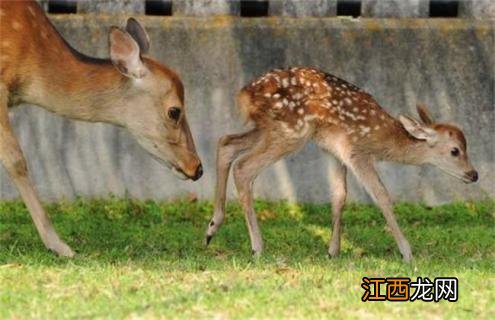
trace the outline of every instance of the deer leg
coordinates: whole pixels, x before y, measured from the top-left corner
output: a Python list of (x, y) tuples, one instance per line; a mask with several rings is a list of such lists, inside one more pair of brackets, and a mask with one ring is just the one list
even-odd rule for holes
[(373, 164), (370, 160), (354, 159), (351, 164), (350, 167), (358, 179), (364, 186), (367, 191), (381, 210), (384, 217), (396, 241), (405, 262), (410, 262), (412, 259), (412, 254), (410, 246), (407, 240), (403, 234), (398, 224), (393, 211), (392, 201), (391, 201), (387, 191), (380, 179), (375, 169)]
[(246, 154), (235, 164), (233, 173), (236, 187), (238, 192), (239, 199), (243, 208), (251, 242), (252, 254), (256, 257), (260, 255), (262, 251), (262, 239), (253, 205), (253, 184), (255, 179), (262, 170), (296, 149), (301, 145), (300, 141), (292, 141), (283, 140), (266, 135), (264, 135), (262, 140), (251, 150)]
[(331, 239), (329, 245), (328, 253), (330, 257), (335, 257), (339, 254), (340, 250), (341, 227), (341, 223), (342, 211), (346, 200), (347, 192), (346, 176), (347, 170), (345, 165), (340, 162), (332, 168), (331, 177), (332, 205), (332, 234)]
[(3, 165), (11, 178), (25, 203), (41, 238), (46, 247), (61, 256), (72, 257), (74, 254), (70, 247), (63, 242), (59, 237), (45, 212), (42, 207), (37, 195), (28, 176), (27, 165), (17, 140), (14, 135), (9, 121), (6, 101), (6, 94), (0, 93), (0, 99), (2, 100), (0, 104), (0, 161)]
[(232, 162), (243, 152), (254, 144), (259, 133), (258, 129), (255, 129), (248, 132), (241, 134), (227, 135), (220, 138), (217, 149), (216, 172), (216, 183), (214, 207), (214, 215), (210, 221), (206, 232), (205, 241), (207, 246), (223, 223), (225, 215), (225, 211), (226, 191), (229, 173)]

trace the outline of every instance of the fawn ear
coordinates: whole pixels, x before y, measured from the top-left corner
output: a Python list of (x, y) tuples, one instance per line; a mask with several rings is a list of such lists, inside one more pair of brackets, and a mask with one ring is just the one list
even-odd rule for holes
[(127, 21), (126, 30), (133, 38), (137, 43), (139, 45), (140, 51), (141, 54), (145, 54), (149, 51), (150, 45), (150, 39), (144, 28), (142, 26), (137, 20), (131, 17)]
[(131, 36), (131, 35), (117, 27), (112, 27), (109, 35), (110, 49), (110, 58), (115, 67), (123, 74), (128, 77), (138, 79), (143, 77), (146, 73), (146, 69), (140, 57), (140, 49), (136, 41)]
[(404, 115), (400, 115), (399, 120), (404, 128), (410, 135), (419, 140), (424, 140), (430, 145), (434, 145), (437, 139), (437, 135), (436, 131), (422, 124), (418, 121), (410, 117)]
[(417, 107), (417, 111), (423, 123), (427, 125), (430, 125), (434, 123), (434, 121), (431, 115), (426, 106), (422, 104), (418, 104)]

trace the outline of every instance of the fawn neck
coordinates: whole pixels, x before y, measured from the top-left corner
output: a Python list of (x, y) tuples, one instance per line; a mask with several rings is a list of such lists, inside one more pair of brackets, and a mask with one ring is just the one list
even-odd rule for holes
[(424, 163), (424, 155), (428, 147), (426, 142), (412, 138), (402, 126), (398, 120), (394, 119), (391, 125), (387, 129), (383, 129), (378, 139), (377, 139), (369, 144), (372, 150), (369, 150), (373, 153), (380, 159), (384, 160), (417, 165)]

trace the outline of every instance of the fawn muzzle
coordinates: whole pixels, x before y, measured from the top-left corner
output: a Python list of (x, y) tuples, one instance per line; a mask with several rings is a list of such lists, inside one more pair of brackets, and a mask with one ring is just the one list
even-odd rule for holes
[(465, 173), (466, 181), (467, 179), (466, 183), (473, 183), (477, 181), (478, 181), (479, 175), (478, 177), (478, 172), (476, 170), (472, 170), (470, 171)]

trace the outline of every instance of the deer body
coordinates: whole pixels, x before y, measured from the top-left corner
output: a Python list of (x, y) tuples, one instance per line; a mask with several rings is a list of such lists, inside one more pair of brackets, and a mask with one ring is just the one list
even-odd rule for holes
[(242, 89), (238, 96), (238, 105), (246, 119), (254, 123), (255, 128), (247, 133), (236, 135), (228, 135), (220, 139), (217, 154), (217, 182), (214, 215), (207, 229), (206, 238), (207, 244), (218, 230), (224, 219), (226, 183), (231, 164), (240, 156), (234, 167), (234, 178), (240, 201), (245, 212), (253, 253), (258, 255), (262, 250), (262, 240), (252, 203), (252, 188), (254, 180), (261, 170), (304, 145), (309, 140), (314, 140), (319, 146), (338, 159), (339, 164), (332, 170), (332, 193), (333, 231), (328, 253), (332, 256), (338, 255), (340, 248), (341, 215), (347, 192), (346, 175), (348, 170), (352, 171), (382, 211), (403, 256), (407, 262), (412, 258), (411, 250), (394, 217), (391, 200), (374, 167), (376, 161), (386, 160), (418, 165), (433, 164), (467, 182), (477, 181), (477, 174), (467, 159), (465, 138), (459, 129), (451, 125), (434, 123), (424, 107), (417, 107), (423, 123), (404, 116), (396, 119), (390, 115), (368, 94), (352, 84), (313, 68), (304, 67), (272, 71), (257, 79)]
[(26, 162), (9, 122), (8, 109), (22, 103), (34, 104), (65, 117), (78, 120), (110, 123), (128, 129), (145, 149), (183, 178), (198, 179), (202, 173), (201, 163), (197, 155), (184, 110), (184, 88), (177, 74), (165, 66), (145, 55), (150, 47), (149, 38), (142, 26), (134, 19), (129, 19), (125, 30), (112, 26), (109, 35), (110, 59), (91, 58), (78, 52), (67, 44), (34, 1), (0, 1), (0, 160), (19, 191), (31, 214), (43, 242), (50, 249), (63, 256), (72, 256), (73, 252), (57, 235), (44, 211), (28, 177)]

